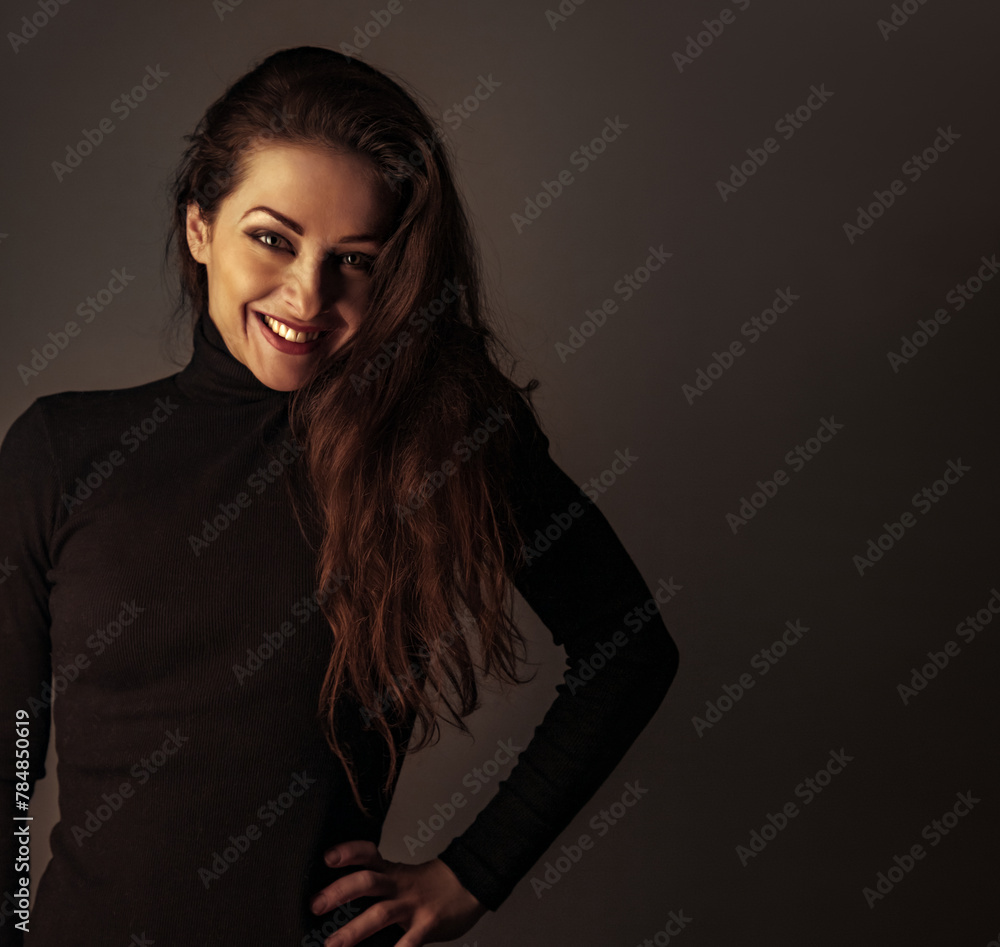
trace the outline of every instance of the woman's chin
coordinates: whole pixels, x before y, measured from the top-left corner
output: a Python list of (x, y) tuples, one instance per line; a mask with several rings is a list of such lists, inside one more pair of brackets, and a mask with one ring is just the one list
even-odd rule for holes
[(254, 375), (263, 384), (272, 390), (291, 392), (304, 386), (311, 375), (313, 359), (304, 359), (300, 357), (282, 357), (279, 353), (276, 357), (272, 356), (257, 360), (249, 366)]

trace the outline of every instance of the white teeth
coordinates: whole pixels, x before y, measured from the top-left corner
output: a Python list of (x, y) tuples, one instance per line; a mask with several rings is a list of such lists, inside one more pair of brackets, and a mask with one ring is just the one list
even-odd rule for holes
[(267, 315), (262, 314), (263, 321), (277, 334), (283, 338), (289, 341), (300, 343), (311, 341), (319, 337), (320, 332), (300, 332), (293, 329)]

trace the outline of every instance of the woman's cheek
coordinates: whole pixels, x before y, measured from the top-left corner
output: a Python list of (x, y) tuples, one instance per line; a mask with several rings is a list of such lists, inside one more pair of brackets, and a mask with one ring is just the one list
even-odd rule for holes
[(365, 279), (358, 287), (356, 292), (353, 296), (351, 301), (354, 312), (355, 319), (360, 319), (368, 310), (371, 295), (369, 282)]

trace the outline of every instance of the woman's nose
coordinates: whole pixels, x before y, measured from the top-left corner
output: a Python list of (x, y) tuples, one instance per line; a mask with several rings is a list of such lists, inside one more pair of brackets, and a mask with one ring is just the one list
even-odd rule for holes
[(331, 261), (324, 260), (317, 262), (303, 262), (289, 276), (285, 290), (296, 317), (304, 321), (315, 318), (330, 309), (340, 288), (340, 277)]

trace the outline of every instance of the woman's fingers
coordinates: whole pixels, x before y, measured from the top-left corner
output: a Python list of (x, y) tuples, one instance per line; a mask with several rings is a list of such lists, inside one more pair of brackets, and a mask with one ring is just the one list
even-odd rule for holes
[(414, 865), (384, 860), (372, 842), (356, 840), (338, 844), (326, 853), (327, 865), (356, 865), (361, 866), (322, 890), (312, 903), (313, 913), (322, 914), (359, 897), (381, 898), (324, 941), (325, 947), (352, 947), (384, 928), (396, 923), (406, 931), (398, 947), (421, 947), (424, 943), (451, 940), (467, 932), (487, 910), (460, 882), (449, 867), (438, 859)]
[(326, 913), (343, 904), (356, 898), (370, 896), (387, 896), (394, 893), (395, 888), (390, 879), (385, 875), (369, 869), (357, 871), (345, 876), (322, 890), (314, 899), (310, 909), (316, 914)]
[(375, 844), (369, 840), (348, 840), (334, 846), (324, 854), (324, 860), (328, 866), (363, 865), (367, 867), (379, 869), (385, 866), (385, 862), (381, 857)]
[(406, 911), (399, 902), (378, 902), (368, 908), (337, 931), (324, 941), (324, 947), (352, 947), (386, 927), (405, 919)]
[(358, 896), (386, 894), (386, 878), (377, 874), (389, 864), (381, 857), (376, 845), (368, 840), (350, 840), (338, 844), (327, 850), (324, 856), (325, 863), (331, 867), (358, 865), (369, 870), (354, 872), (341, 878), (318, 893), (311, 903), (311, 910), (316, 914), (325, 913)]

